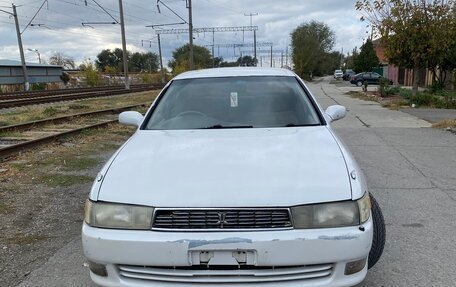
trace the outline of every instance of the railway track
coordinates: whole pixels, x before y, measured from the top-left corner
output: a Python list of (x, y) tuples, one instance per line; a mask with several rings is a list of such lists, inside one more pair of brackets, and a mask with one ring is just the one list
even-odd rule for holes
[(136, 109), (150, 104), (140, 104), (96, 111), (69, 115), (30, 122), (14, 125), (0, 127), (0, 161), (5, 161), (10, 157), (23, 151), (29, 150), (41, 145), (49, 143), (66, 136), (76, 134), (82, 131), (106, 126), (118, 121), (117, 114), (123, 111)]
[(119, 87), (111, 88), (98, 88), (94, 90), (84, 89), (82, 91), (79, 89), (72, 89), (67, 91), (63, 90), (52, 91), (44, 93), (33, 93), (35, 92), (28, 93), (4, 95), (0, 95), (0, 109), (8, 108), (31, 105), (73, 100), (109, 96), (121, 94), (132, 93), (156, 89), (160, 89), (164, 86), (160, 84), (154, 85), (145, 85), (133, 86), (128, 90)]

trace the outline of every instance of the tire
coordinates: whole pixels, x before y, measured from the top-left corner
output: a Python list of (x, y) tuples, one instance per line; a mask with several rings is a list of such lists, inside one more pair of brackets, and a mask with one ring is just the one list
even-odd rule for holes
[(372, 246), (369, 254), (368, 263), (368, 269), (371, 269), (378, 261), (380, 259), (384, 249), (386, 237), (386, 233), (385, 224), (382, 212), (380, 207), (377, 202), (375, 198), (370, 193), (370, 197), (372, 206), (373, 228), (374, 226), (373, 239)]
[(356, 84), (359, 88), (360, 87), (363, 85), (363, 82), (361, 81), (357, 81)]

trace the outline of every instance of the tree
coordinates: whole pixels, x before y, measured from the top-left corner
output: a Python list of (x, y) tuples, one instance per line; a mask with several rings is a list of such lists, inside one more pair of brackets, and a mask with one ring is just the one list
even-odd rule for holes
[(96, 86), (100, 83), (100, 74), (97, 70), (95, 65), (91, 62), (87, 60), (79, 66), (82, 72), (84, 78), (87, 85), (91, 87)]
[(351, 69), (352, 69), (355, 71), (357, 70), (354, 68), (356, 60), (359, 55), (358, 49), (356, 46), (352, 51), (350, 55), (350, 53), (348, 54), (347, 55), (345, 59), (346, 68)]
[(334, 45), (335, 37), (334, 32), (325, 24), (320, 22), (312, 21), (299, 26), (291, 33), (292, 43), (292, 57), (295, 68), (295, 72), (303, 78), (308, 78), (311, 73), (315, 74), (322, 73), (323, 69), (321, 65), (325, 61), (323, 60), (330, 52)]
[[(178, 48), (172, 53), (173, 59), (169, 61), (169, 65), (172, 69), (172, 73), (175, 75), (185, 71), (189, 70), (189, 44), (187, 44)], [(195, 69), (201, 69), (208, 68), (212, 67), (212, 57), (210, 51), (206, 48), (202, 46), (194, 45), (193, 44), (194, 64)]]
[(59, 52), (55, 52), (50, 58), (49, 60), (49, 64), (54, 65), (62, 66), (65, 69), (75, 69), (76, 65), (75, 64), (74, 59)]
[(237, 62), (236, 62), (238, 66), (256, 66), (258, 62), (258, 60), (253, 58), (252, 56), (248, 55), (241, 57), (238, 58)]
[[(118, 72), (123, 71), (123, 50), (119, 48), (115, 48), (112, 52), (110, 49), (105, 49), (100, 52), (97, 56), (97, 60), (95, 62), (96, 65), (99, 70), (104, 71), (105, 71), (106, 67), (111, 67), (115, 68)], [(131, 52), (127, 50), (127, 59), (131, 59)]]
[(413, 69), (413, 94), (416, 95), (418, 89), (419, 73), (419, 68), (430, 68), (436, 77), (437, 67), (442, 64), (451, 45), (454, 40), (453, 29), (449, 29), (454, 21), (453, 8), (453, 0), (442, 0), (438, 1), (432, 0), (358, 0), (356, 4), (356, 9), (364, 12), (365, 16), (361, 19), (367, 19), (376, 31), (381, 37), (381, 42), (385, 49), (385, 53), (390, 63), (406, 68)]
[(158, 70), (159, 66), (159, 62), (157, 54), (150, 52), (146, 53), (142, 53), (136, 52), (132, 54), (129, 64), (130, 65), (130, 69), (134, 72), (140, 72), (144, 71), (149, 72), (154, 72)]
[(379, 60), (377, 56), (373, 47), (373, 44), (371, 39), (367, 39), (365, 43), (361, 46), (360, 52), (359, 54), (354, 61), (354, 69), (355, 71), (360, 72), (372, 71), (372, 68), (377, 67), (379, 64)]

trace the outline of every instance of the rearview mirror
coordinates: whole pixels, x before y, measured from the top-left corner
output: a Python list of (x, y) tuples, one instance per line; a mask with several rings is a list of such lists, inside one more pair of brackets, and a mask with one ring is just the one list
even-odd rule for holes
[(119, 114), (119, 123), (123, 125), (127, 125), (139, 127), (141, 124), (144, 118), (139, 112), (133, 111), (127, 111)]
[(330, 118), (330, 122), (331, 122), (344, 118), (346, 115), (346, 109), (344, 106), (338, 105), (332, 105), (334, 106), (329, 106), (325, 111), (326, 115)]

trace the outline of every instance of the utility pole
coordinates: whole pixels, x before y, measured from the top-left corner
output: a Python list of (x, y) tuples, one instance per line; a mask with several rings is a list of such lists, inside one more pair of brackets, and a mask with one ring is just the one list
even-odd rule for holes
[(192, 0), (187, 0), (188, 2), (187, 9), (188, 7), (189, 13), (189, 56), (189, 66), (190, 70), (194, 70), (194, 64), (193, 45), (193, 32), (192, 13)]
[[(256, 30), (254, 30), (254, 41), (253, 50), (254, 58), (254, 62), (256, 62), (257, 55), (256, 38)], [(244, 16), (249, 16), (250, 18), (250, 25), (251, 27), (253, 23), (252, 18), (254, 16), (258, 16), (258, 13), (251, 13), (247, 14), (244, 14)], [(256, 64), (255, 65), (256, 67)]]
[(19, 26), (18, 16), (17, 14), (16, 7), (13, 3), (12, 5), (13, 11), (13, 16), (15, 20), (15, 23), (18, 41), (22, 66), (24, 79), (24, 90), (27, 91), (29, 90), (29, 85), (28, 76), (24, 53), (22, 41), (21, 34)]
[(286, 49), (286, 53), (285, 60), (286, 64), (284, 65), (288, 67), (288, 44), (287, 42)]
[(273, 67), (273, 45), (271, 45), (270, 54), (270, 67)]
[(160, 34), (158, 34), (157, 37), (158, 41), (159, 55), (160, 64), (161, 76), (161, 80), (163, 84), (165, 81), (165, 77), (163, 67), (162, 54), (161, 47)]
[(281, 69), (283, 66), (284, 54), (282, 50), (281, 55)]
[(214, 53), (215, 45), (215, 31), (213, 28), (212, 33), (212, 49), (213, 65), (213, 69), (215, 66), (215, 51)]
[(125, 24), (123, 11), (123, 7), (122, 0), (119, 0), (119, 5), (121, 28), (122, 39), (123, 57), (124, 74), (125, 80), (125, 89), (129, 90), (130, 88), (129, 78), (128, 73), (128, 63), (126, 45), (125, 28)]
[(257, 66), (256, 61), (257, 63), (257, 47), (256, 34), (256, 30), (254, 30), (254, 65)]

